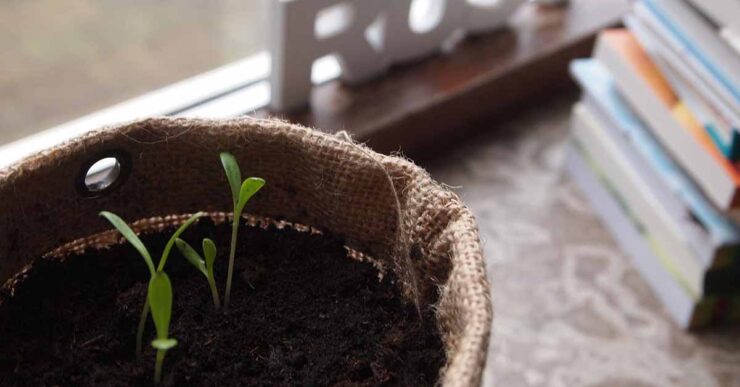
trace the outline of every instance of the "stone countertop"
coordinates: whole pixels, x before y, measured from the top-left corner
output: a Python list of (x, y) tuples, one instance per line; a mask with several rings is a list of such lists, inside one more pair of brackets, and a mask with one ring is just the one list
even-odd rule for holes
[(508, 119), (486, 124), (483, 133), (426, 166), (435, 178), (454, 187), (477, 217), (483, 240), (489, 278), (493, 289), (494, 318), (488, 363), (483, 386), (740, 386), (740, 328), (724, 328), (698, 334), (686, 333), (673, 323), (655, 296), (593, 212), (583, 195), (562, 170), (568, 133), (570, 109), (577, 96), (565, 95), (514, 115)]

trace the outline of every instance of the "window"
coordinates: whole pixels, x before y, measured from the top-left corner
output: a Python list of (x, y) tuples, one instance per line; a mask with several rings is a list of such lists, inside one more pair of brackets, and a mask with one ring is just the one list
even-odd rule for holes
[(160, 0), (156, 1), (138, 0), (115, 1), (77, 0), (60, 1), (46, 0), (0, 1), (0, 108), (0, 145), (48, 128), (58, 125), (95, 111), (265, 50), (267, 0)]

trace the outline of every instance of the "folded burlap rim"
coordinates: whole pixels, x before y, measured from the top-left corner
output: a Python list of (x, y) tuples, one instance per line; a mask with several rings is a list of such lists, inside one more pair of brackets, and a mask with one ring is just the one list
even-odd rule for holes
[[(121, 238), (90, 238), (111, 228), (97, 213), (103, 209), (115, 212), (130, 222), (138, 220), (137, 231), (157, 230), (181, 222), (184, 215), (200, 211), (219, 213), (229, 210), (232, 201), (217, 154), (226, 149), (235, 155), (245, 175), (264, 177), (269, 184), (248, 204), (247, 211), (258, 217), (283, 220), (343, 235), (349, 248), (364, 253), (397, 275), (406, 299), (421, 308), (434, 308), (448, 359), (439, 379), (443, 386), (479, 386), (488, 348), (492, 310), (483, 256), (474, 217), (455, 194), (437, 183), (422, 169), (405, 159), (378, 154), (344, 136), (334, 136), (281, 121), (246, 118), (219, 120), (153, 118), (92, 132), (33, 156), (0, 172), (0, 281), (11, 287), (36, 257), (57, 258), (82, 249), (121, 242)], [(81, 179), (92, 162), (107, 156), (118, 157), (123, 170), (116, 184), (98, 196), (85, 190)]]

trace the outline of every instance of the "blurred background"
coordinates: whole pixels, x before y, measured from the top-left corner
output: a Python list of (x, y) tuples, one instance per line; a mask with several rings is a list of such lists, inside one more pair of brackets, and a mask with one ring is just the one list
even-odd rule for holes
[(0, 2), (0, 124), (0, 144), (6, 143), (184, 79), (266, 49), (267, 0), (167, 0), (161, 1), (25, 0)]

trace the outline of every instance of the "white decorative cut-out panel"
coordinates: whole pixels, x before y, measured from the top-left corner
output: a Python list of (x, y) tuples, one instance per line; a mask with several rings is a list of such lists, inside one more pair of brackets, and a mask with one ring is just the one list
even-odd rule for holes
[(483, 33), (498, 29), (505, 25), (507, 19), (524, 0), (278, 0), (274, 0), (271, 9), (273, 19), (270, 46), (272, 58), (271, 86), (272, 90), (271, 107), (276, 110), (291, 110), (307, 106), (312, 85), (311, 73), (314, 62), (329, 57), (336, 58), (341, 70), (341, 79), (350, 84), (360, 83), (378, 76), (393, 64), (422, 59), (439, 51), (448, 41), (466, 35)]

